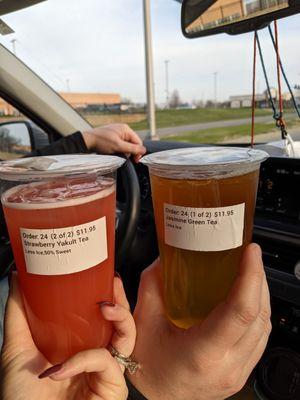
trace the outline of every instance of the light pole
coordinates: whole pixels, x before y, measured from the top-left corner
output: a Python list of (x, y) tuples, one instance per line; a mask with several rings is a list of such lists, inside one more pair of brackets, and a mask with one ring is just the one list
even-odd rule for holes
[(166, 87), (166, 108), (169, 108), (169, 67), (168, 69), (170, 61), (169, 60), (165, 60), (165, 71)]
[(70, 92), (70, 80), (68, 77), (66, 80), (67, 91)]
[(13, 53), (16, 57), (16, 41), (17, 41), (15, 38), (11, 40)]
[(217, 106), (217, 80), (218, 72), (215, 72), (213, 73), (214, 77), (214, 99), (215, 109)]
[(152, 44), (151, 29), (150, 6), (150, 0), (143, 0), (144, 26), (145, 52), (146, 76), (147, 98), (147, 105), (148, 121), (150, 128), (150, 139), (158, 139), (156, 132), (155, 107), (154, 81), (153, 64)]

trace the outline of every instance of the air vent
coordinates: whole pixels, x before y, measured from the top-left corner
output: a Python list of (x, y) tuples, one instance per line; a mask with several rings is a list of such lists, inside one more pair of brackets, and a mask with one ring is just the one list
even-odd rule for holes
[(287, 244), (289, 243), (274, 240), (274, 238), (267, 238), (265, 234), (263, 238), (259, 234), (254, 235), (253, 240), (259, 244), (262, 248), (264, 265), (270, 268), (293, 275), (294, 277), (294, 270), (297, 263), (300, 259), (300, 246), (292, 245)]

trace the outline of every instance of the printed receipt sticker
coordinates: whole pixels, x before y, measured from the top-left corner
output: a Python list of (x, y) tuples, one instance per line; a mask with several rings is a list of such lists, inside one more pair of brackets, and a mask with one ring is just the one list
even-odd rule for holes
[(85, 270), (103, 262), (108, 257), (107, 250), (106, 219), (107, 218), (103, 217), (91, 222), (72, 227), (68, 227), (57, 229), (30, 229), (20, 228), (27, 272), (42, 275), (57, 275), (68, 274)]

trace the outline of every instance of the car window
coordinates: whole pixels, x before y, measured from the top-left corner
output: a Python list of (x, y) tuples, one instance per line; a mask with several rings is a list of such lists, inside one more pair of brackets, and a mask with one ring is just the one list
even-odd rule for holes
[[(0, 42), (26, 64), (54, 89), (93, 126), (97, 126), (115, 122), (134, 124), (146, 119), (145, 106), (145, 88), (143, 42), (143, 23), (142, 6), (136, 7), (136, 2), (130, 1), (130, 8), (132, 12), (128, 12), (123, 1), (109, 2), (104, 3), (93, 0), (80, 1), (60, 0), (50, 0), (2, 17), (6, 24), (13, 29), (16, 33), (0, 37)], [(131, 89), (134, 85), (137, 89), (135, 94)], [(177, 10), (181, 7), (176, 5)]]
[[(0, 37), (0, 42), (13, 52), (52, 87), (93, 126), (116, 122), (127, 123), (145, 139), (149, 132), (146, 109), (146, 95), (144, 49), (143, 12), (142, 3), (135, 0), (98, 1), (94, 0), (49, 0), (28, 8), (3, 16), (3, 21), (13, 29), (16, 33)], [(180, 27), (181, 1), (152, 0), (151, 5), (156, 103), (156, 119), (159, 139), (197, 143), (229, 143), (250, 142), (252, 52), (253, 34), (247, 34), (234, 36), (219, 35), (194, 41), (183, 38)], [(297, 47), (297, 15), (280, 21), (280, 34), (281, 54), (298, 102), (300, 103), (299, 81)], [(281, 139), (273, 120), (262, 72), (258, 64), (257, 79), (256, 115), (257, 119), (256, 130), (257, 140), (261, 142)], [(274, 54), (267, 32), (260, 30), (274, 97), (278, 98)], [(284, 88), (284, 104), (288, 125), (292, 133), (299, 131), (299, 124), (291, 107), (291, 98)]]

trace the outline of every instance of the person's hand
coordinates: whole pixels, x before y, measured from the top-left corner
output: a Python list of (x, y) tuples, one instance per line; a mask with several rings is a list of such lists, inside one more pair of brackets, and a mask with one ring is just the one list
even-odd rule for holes
[(98, 152), (102, 154), (106, 154), (123, 153), (133, 155), (135, 162), (138, 162), (139, 160), (146, 151), (139, 136), (126, 124), (112, 124), (100, 127), (89, 130), (82, 133), (86, 145), (89, 150)]
[(185, 330), (176, 327), (166, 320), (162, 301), (161, 266), (158, 260), (143, 273), (139, 290), (138, 302), (134, 314), (137, 330), (137, 340), (133, 357), (142, 366), (139, 370), (130, 380), (140, 392), (150, 400), (180, 400), (184, 399), (193, 400), (219, 400), (224, 399), (238, 392), (244, 385), (251, 372), (259, 360), (266, 346), (271, 329), (269, 293), (261, 257), (261, 251), (258, 245), (251, 244), (245, 249), (241, 263), (239, 274), (227, 299), (218, 305), (202, 323)]
[[(5, 400), (119, 400), (125, 400), (127, 396), (127, 388), (123, 373), (123, 369), (105, 348), (82, 351), (66, 361), (61, 365), (52, 367), (36, 347), (32, 339), (25, 315), (16, 277), (13, 277), (12, 284), (5, 317), (5, 330), (4, 343), (1, 356), (1, 386), (0, 399)], [(129, 310), (129, 306), (124, 292), (122, 283), (119, 278), (114, 278), (114, 295), (115, 307), (104, 303), (100, 309), (106, 320), (113, 321), (115, 332), (111, 344), (118, 351), (126, 356), (131, 354), (134, 346), (136, 333), (134, 322)]]

